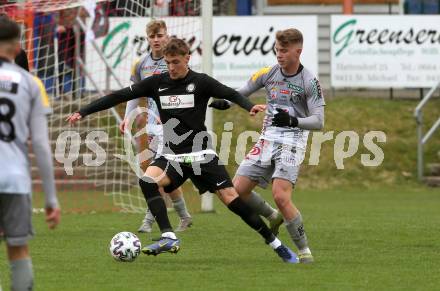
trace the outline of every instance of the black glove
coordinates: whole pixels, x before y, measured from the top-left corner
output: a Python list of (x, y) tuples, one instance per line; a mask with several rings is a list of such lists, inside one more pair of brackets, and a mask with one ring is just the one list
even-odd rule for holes
[(230, 108), (231, 107), (230, 103), (226, 100), (222, 99), (216, 99), (211, 103), (207, 106), (220, 110), (226, 110)]
[(292, 127), (297, 127), (298, 125), (298, 119), (295, 117), (289, 115), (288, 112), (285, 111), (279, 108), (276, 108), (277, 112), (274, 116), (272, 122), (272, 126), (283, 127), (287, 127), (285, 126)]

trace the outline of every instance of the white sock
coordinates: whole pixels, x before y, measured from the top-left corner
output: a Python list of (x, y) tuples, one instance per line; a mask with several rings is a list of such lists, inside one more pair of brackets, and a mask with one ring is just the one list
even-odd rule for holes
[(299, 252), (297, 253), (301, 255), (302, 254), (311, 254), (311, 252), (309, 248), (307, 248), (309, 247), (305, 248), (301, 250), (297, 251)]
[(281, 241), (277, 238), (275, 238), (274, 241), (270, 242), (269, 245), (274, 249), (275, 249), (282, 245)]
[(176, 240), (177, 238), (174, 232), (165, 232), (163, 233), (162, 233), (161, 237), (170, 238)]

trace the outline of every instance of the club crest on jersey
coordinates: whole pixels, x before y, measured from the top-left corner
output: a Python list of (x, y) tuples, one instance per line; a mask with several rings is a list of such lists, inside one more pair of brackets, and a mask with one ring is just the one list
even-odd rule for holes
[(193, 83), (191, 83), (187, 85), (186, 90), (187, 92), (191, 93), (193, 92), (195, 88), (195, 84)]
[(292, 90), (290, 97), (293, 103), (298, 103), (300, 101), (301, 97), (302, 96), (298, 94), (293, 91)]

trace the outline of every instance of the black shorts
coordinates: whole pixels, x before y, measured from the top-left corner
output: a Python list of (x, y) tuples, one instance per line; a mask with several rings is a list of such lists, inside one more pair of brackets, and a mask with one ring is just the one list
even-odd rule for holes
[(232, 181), (224, 165), (222, 165), (217, 156), (209, 156), (210, 162), (202, 162), (182, 163), (169, 160), (162, 156), (160, 156), (151, 162), (150, 166), (155, 166), (161, 168), (171, 180), (171, 184), (165, 187), (164, 188), (165, 192), (169, 193), (178, 188), (189, 178), (198, 189), (201, 195), (207, 191), (214, 193), (218, 190), (230, 187), (234, 187)]

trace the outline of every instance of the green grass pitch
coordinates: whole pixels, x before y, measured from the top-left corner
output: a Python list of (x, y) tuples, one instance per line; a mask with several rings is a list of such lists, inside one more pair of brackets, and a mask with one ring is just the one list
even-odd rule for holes
[[(56, 231), (48, 231), (42, 214), (34, 215), (34, 225), (38, 233), (30, 245), (34, 266), (36, 290), (274, 290), (435, 290), (440, 284), (440, 263), (439, 240), (440, 202), (438, 189), (409, 186), (377, 190), (358, 190), (354, 189), (294, 192), (294, 198), (303, 213), (311, 247), (316, 259), (314, 265), (293, 265), (282, 263), (271, 249), (263, 243), (262, 239), (222, 205), (216, 204), (216, 214), (194, 214), (194, 227), (181, 234), (182, 248), (177, 255), (163, 254), (156, 257), (140, 256), (134, 263), (122, 263), (114, 261), (108, 251), (109, 240), (116, 233), (124, 230), (135, 232), (142, 218), (141, 214), (108, 213), (86, 214), (67, 214), (62, 217), (62, 223)], [(9, 274), (4, 250), (0, 254), (0, 280), (5, 291), (9, 288)], [(158, 235), (157, 227), (152, 236), (140, 235), (143, 244), (150, 243), (150, 238)], [(280, 238), (291, 246), (292, 245), (283, 226)], [(175, 225), (177, 218), (173, 212), (170, 217)]]

